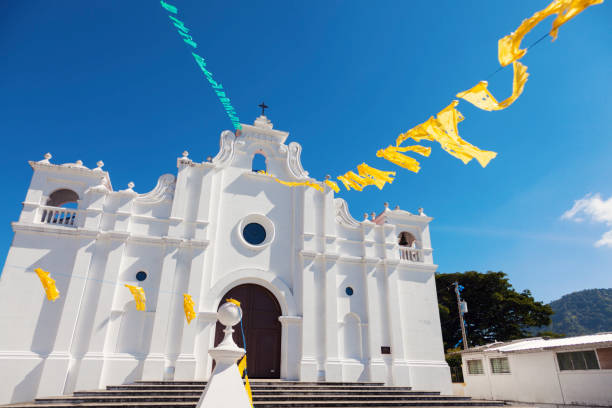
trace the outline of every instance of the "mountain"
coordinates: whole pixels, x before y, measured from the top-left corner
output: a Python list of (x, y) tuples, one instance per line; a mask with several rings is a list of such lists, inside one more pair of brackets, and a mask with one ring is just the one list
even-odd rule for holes
[(612, 331), (612, 288), (608, 289), (591, 289), (574, 292), (563, 296), (561, 298), (550, 303), (554, 313), (551, 317), (552, 321), (552, 325), (544, 329), (557, 333), (561, 333), (567, 336), (575, 336), (600, 332)]

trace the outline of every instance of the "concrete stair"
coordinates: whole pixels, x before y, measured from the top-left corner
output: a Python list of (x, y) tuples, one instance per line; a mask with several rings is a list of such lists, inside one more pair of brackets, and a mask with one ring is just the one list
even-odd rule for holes
[[(251, 380), (254, 408), (301, 408), (348, 407), (352, 408), (401, 407), (486, 407), (506, 405), (501, 401), (492, 401), (474, 400), (468, 397), (460, 397), (440, 395), (439, 392), (415, 391), (408, 387), (386, 387), (383, 383), (297, 382), (273, 380)], [(195, 407), (207, 383), (195, 381), (138, 381), (132, 384), (109, 386), (104, 390), (78, 391), (71, 396), (37, 398), (34, 402), (6, 405), (2, 407), (27, 408), (73, 408), (77, 407), (108, 408), (150, 407), (155, 408), (195, 408)]]

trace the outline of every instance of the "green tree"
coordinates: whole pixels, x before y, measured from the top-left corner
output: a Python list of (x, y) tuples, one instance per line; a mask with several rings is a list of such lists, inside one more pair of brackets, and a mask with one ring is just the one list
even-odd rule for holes
[(494, 272), (480, 273), (472, 270), (462, 273), (436, 274), (437, 291), (444, 344), (445, 350), (452, 348), (462, 339), (458, 313), (456, 295), (452, 283), (457, 282), (464, 287), (461, 295), (468, 305), (468, 313), (464, 314), (469, 346), (481, 345), (497, 341), (504, 341), (522, 338), (531, 336), (528, 328), (549, 325), (553, 311), (551, 307), (540, 302), (535, 301), (529, 290), (518, 293), (511, 285), (505, 273), (501, 272)]

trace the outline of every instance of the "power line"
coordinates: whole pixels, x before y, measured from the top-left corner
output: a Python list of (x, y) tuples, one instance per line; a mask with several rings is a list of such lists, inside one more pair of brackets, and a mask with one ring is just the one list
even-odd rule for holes
[[(549, 33), (545, 33), (545, 34), (528, 46), (527, 46), (526, 50), (529, 50), (533, 48), (543, 40), (549, 36)], [(485, 78), (485, 81), (487, 81), (492, 77), (502, 70), (508, 66), (500, 66), (494, 71)]]

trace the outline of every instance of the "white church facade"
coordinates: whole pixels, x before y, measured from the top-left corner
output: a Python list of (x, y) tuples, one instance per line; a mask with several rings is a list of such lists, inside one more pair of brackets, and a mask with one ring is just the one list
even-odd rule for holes
[[(252, 125), (244, 125), (238, 136), (228, 131), (221, 133), (219, 153), (209, 161), (195, 162), (185, 153), (177, 161), (177, 175), (162, 175), (153, 191), (139, 195), (132, 188), (115, 191), (101, 161), (91, 170), (80, 162), (54, 165), (47, 154), (44, 160), (29, 163), (34, 171), (19, 220), (12, 223), (14, 237), (0, 280), (0, 404), (142, 380), (207, 380), (213, 363), (208, 353), (220, 336), (216, 323), (216, 309), (227, 296), (242, 301), (250, 377), (308, 381), (373, 381), (451, 394), (450, 373), (444, 357), (434, 275), (437, 267), (433, 262), (429, 229), (430, 217), (384, 206), (382, 212), (358, 221), (350, 215), (347, 204), (326, 185), (323, 192), (307, 186), (288, 187), (252, 170), (254, 155), (263, 154), (267, 171), (284, 181), (312, 181), (300, 163), (301, 146), (294, 142), (285, 145), (288, 133), (276, 130), (264, 115)], [(46, 299), (35, 268), (50, 272), (61, 294), (54, 303)], [(146, 311), (137, 311), (133, 297), (124, 284), (143, 287), (146, 294)], [(197, 317), (188, 325), (183, 309), (183, 293), (192, 295)], [(239, 328), (234, 339), (242, 346)]]

